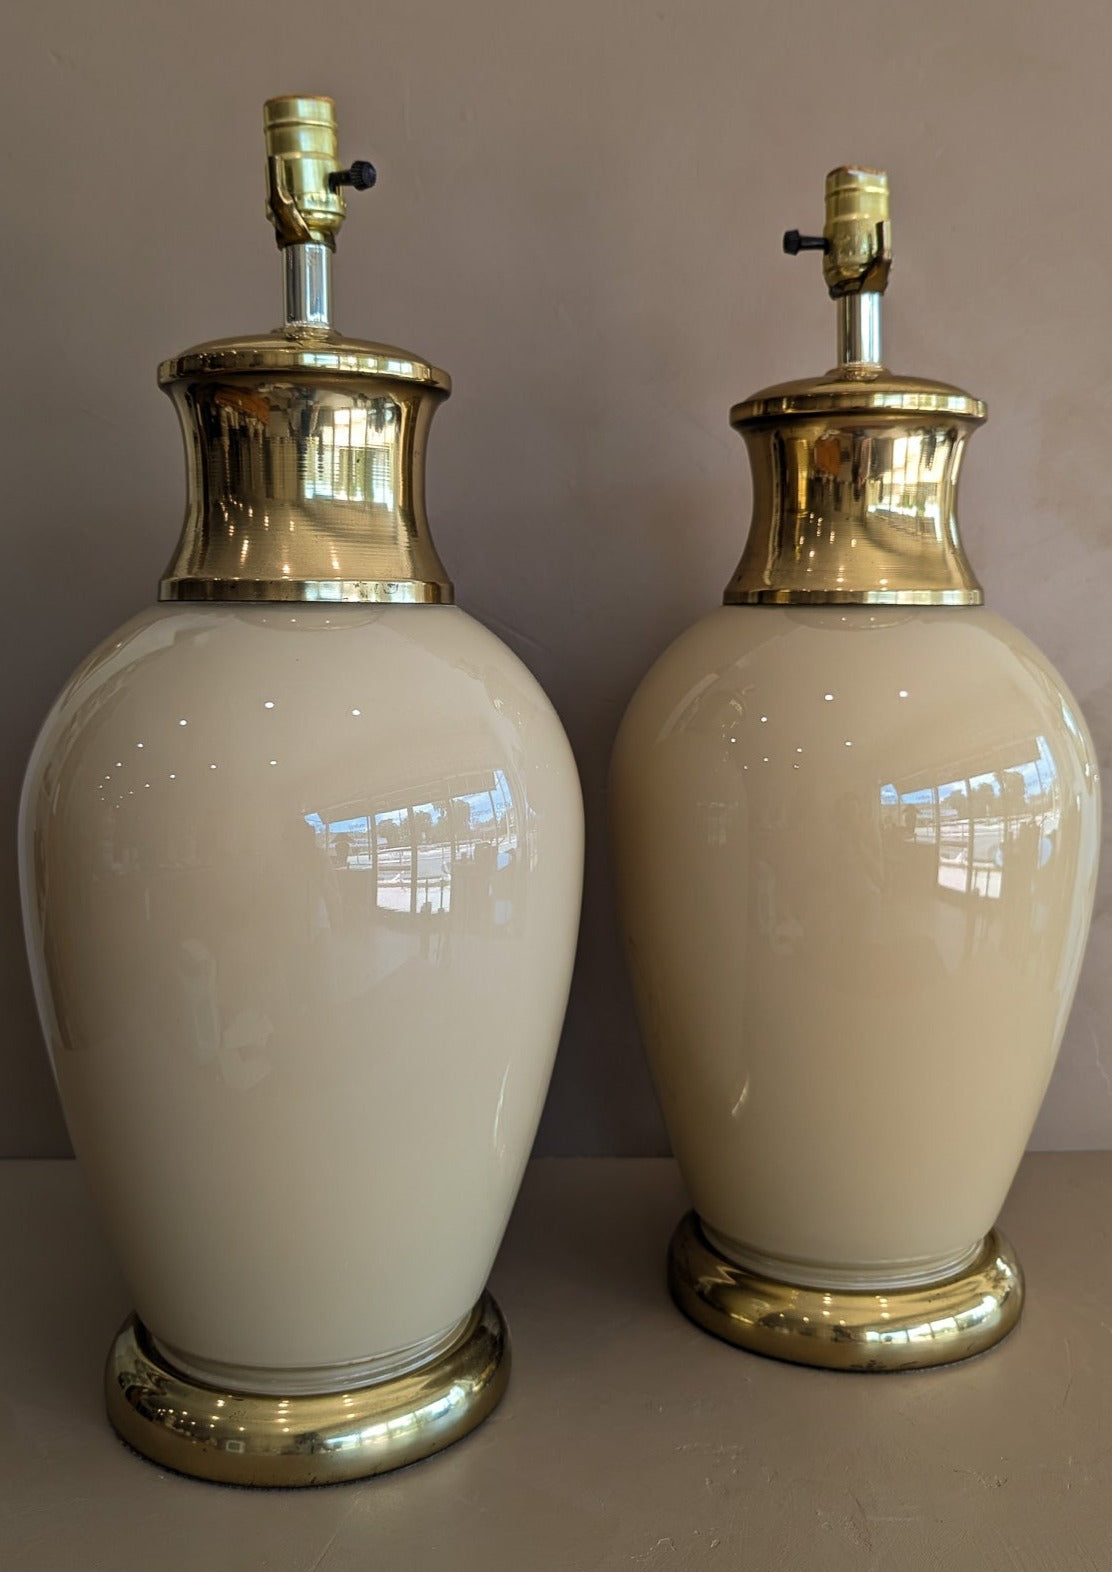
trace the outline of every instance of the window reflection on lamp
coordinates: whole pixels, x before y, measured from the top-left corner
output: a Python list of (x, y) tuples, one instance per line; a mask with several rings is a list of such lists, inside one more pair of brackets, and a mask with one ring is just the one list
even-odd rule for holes
[(437, 919), (455, 913), (457, 928), (507, 929), (515, 914), (516, 878), (521, 842), (519, 812), (504, 771), (498, 770), (449, 783), (452, 794), (404, 803), (352, 802), (304, 814), (337, 877), (342, 881), (345, 914), (368, 916), (372, 909), (404, 918)]
[(993, 769), (965, 774), (947, 782), (900, 789), (898, 783), (886, 783), (880, 790), (882, 825), (890, 852), (898, 856), (901, 846), (914, 857), (916, 848), (932, 849), (935, 884), (949, 892), (993, 900), (1031, 879), (1053, 854), (1060, 813), (1056, 774), (1046, 741), (1041, 736), (1034, 739), (1035, 755)]
[(305, 489), (307, 501), (317, 497), (360, 503), (367, 501), (392, 509), (395, 503), (393, 444), (395, 440), (398, 410), (393, 400), (378, 398), (348, 407), (320, 408), (318, 427), (310, 438)]

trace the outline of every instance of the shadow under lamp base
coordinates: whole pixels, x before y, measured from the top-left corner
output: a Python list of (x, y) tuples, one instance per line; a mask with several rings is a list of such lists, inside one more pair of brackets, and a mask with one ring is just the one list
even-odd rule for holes
[(787, 1361), (838, 1370), (882, 1372), (922, 1368), (956, 1362), (985, 1351), (1004, 1338), (1018, 1320), (1024, 1293), (1022, 1272), (1010, 1245), (995, 1229), (986, 1235), (974, 1258), (959, 1271), (937, 1282), (877, 1292), (800, 1286), (757, 1275), (725, 1257), (708, 1242), (695, 1212), (689, 1212), (679, 1223), (669, 1246), (668, 1283), (677, 1306), (703, 1330), (751, 1352)]
[(108, 1418), (122, 1439), (145, 1457), (166, 1468), (209, 1481), (242, 1486), (301, 1487), (352, 1480), (391, 1471), (442, 1450), (475, 1429), (500, 1401), (508, 1381), (511, 1350), (502, 1314), (491, 1295), (485, 1292), (455, 1344), (425, 1365), (394, 1378), (342, 1392), (288, 1397), (221, 1390), (182, 1374), (163, 1356), (140, 1321), (132, 1315), (118, 1334), (109, 1355), (105, 1376)]

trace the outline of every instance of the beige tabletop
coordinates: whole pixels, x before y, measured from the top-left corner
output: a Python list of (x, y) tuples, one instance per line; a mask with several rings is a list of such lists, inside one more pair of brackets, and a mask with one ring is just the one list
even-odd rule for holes
[(10, 1572), (479, 1572), (686, 1571), (693, 1568), (823, 1572), (1049, 1572), (1112, 1568), (1112, 1153), (1028, 1157), (1002, 1219), (1027, 1271), (1029, 1300), (1018, 1330), (995, 1352), (950, 1369), (882, 1376), (830, 1374), (749, 1357), (700, 1333), (672, 1308), (663, 1285), (664, 1245), (685, 1201), (674, 1165), (653, 1160), (549, 1160), (532, 1165), (492, 1282), (514, 1336), (514, 1371), (505, 1403), (479, 1431), (446, 1453), (379, 1480), (306, 1491), (248, 1491), (203, 1484), (156, 1470), (117, 1442), (101, 1415), (101, 1362), (128, 1300), (99, 1239), (76, 1166), (65, 1162), (0, 1163), (0, 1228), (5, 1260), (0, 1312), (0, 1570)]

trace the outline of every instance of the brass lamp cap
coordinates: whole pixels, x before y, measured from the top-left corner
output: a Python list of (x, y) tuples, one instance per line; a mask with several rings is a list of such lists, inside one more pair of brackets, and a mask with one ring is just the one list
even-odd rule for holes
[(986, 403), (953, 385), (926, 379), (898, 375), (881, 366), (870, 372), (858, 371), (848, 377), (840, 367), (817, 377), (794, 380), (768, 387), (731, 407), (730, 424), (737, 430), (793, 416), (811, 419), (874, 416), (891, 421), (922, 416), (949, 418), (977, 426), (987, 418)]
[(275, 332), (248, 337), (236, 337), (202, 343), (160, 363), (157, 376), (164, 388), (184, 377), (211, 375), (224, 378), (233, 373), (297, 373), (304, 383), (348, 381), (354, 387), (358, 378), (418, 384), (445, 395), (451, 391), (450, 374), (404, 349), (380, 343), (347, 338), (333, 332), (306, 341), (290, 333)]

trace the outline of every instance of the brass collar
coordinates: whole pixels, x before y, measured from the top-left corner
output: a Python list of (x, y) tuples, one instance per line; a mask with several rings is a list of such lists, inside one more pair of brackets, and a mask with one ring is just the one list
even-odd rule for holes
[(820, 379), (782, 384), (765, 390), (734, 407), (730, 421), (746, 440), (753, 474), (753, 517), (743, 557), (723, 597), (727, 604), (826, 603), (980, 605), (984, 595), (962, 549), (955, 510), (956, 484), (965, 441), (986, 415), (984, 403), (949, 385), (896, 376), (880, 367), (869, 374), (835, 371)]
[(450, 389), (448, 374), (402, 350), (325, 333), (285, 333), (204, 343), (161, 364), (158, 374), (179, 415), (187, 452), (188, 497), (181, 541), (159, 589), (161, 600), (450, 603), (453, 589), (429, 535), (424, 492), (424, 455), (431, 415)]

